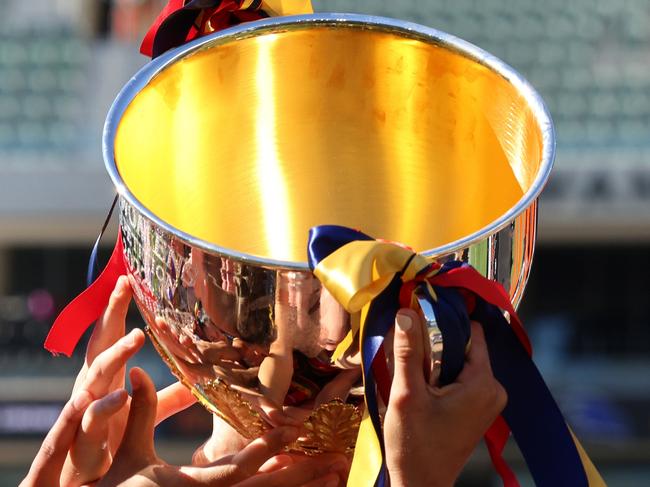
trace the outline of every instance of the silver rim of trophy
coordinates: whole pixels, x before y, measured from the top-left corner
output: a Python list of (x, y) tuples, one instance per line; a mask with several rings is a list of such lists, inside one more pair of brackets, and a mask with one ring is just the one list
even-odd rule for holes
[(103, 156), (106, 168), (119, 195), (155, 224), (190, 245), (252, 265), (290, 270), (309, 271), (307, 262), (285, 261), (243, 253), (231, 248), (225, 248), (183, 232), (156, 216), (139, 201), (126, 186), (117, 168), (114, 155), (114, 145), (117, 128), (126, 109), (139, 92), (160, 72), (180, 59), (207, 47), (243, 37), (248, 34), (278, 31), (291, 26), (320, 26), (372, 28), (394, 33), (444, 47), (487, 67), (507, 80), (519, 93), (528, 104), (540, 128), (542, 151), (539, 169), (535, 180), (517, 203), (492, 223), (458, 240), (421, 252), (428, 257), (448, 255), (472, 245), (508, 226), (512, 220), (534, 204), (548, 180), (555, 156), (555, 136), (553, 124), (548, 110), (540, 95), (518, 72), (498, 58), (470, 43), (447, 33), (414, 23), (382, 17), (355, 14), (319, 13), (308, 15), (276, 17), (238, 25), (195, 40), (167, 52), (146, 65), (125, 85), (116, 98), (108, 113), (103, 132)]

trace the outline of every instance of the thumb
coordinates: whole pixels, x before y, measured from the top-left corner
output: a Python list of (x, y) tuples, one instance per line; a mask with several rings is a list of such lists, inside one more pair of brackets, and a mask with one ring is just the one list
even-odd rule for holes
[(397, 392), (414, 392), (418, 390), (424, 390), (426, 384), (422, 366), (424, 358), (423, 333), (423, 327), (420, 316), (412, 309), (400, 309), (396, 316), (393, 348), (394, 356), (394, 375), (392, 387)]
[(148, 461), (155, 456), (153, 439), (156, 416), (157, 398), (155, 387), (151, 379), (142, 369), (135, 367), (130, 371), (130, 378), (132, 386), (132, 397), (127, 424), (118, 453), (130, 457), (132, 461), (137, 460)]

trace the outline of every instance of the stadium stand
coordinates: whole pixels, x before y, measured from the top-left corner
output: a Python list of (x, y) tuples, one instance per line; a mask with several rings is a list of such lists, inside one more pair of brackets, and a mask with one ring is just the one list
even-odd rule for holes
[[(650, 475), (650, 360), (650, 304), (647, 299), (650, 270), (650, 6), (649, 0), (312, 0), (317, 11), (354, 12), (393, 17), (420, 23), (452, 34), (476, 44), (516, 68), (541, 92), (554, 120), (558, 137), (556, 171), (542, 201), (539, 245), (532, 278), (522, 310), (539, 354), (539, 359), (569, 419), (601, 465), (611, 486), (637, 486)], [(82, 361), (80, 354), (70, 360), (54, 359), (40, 348), (54, 313), (83, 287), (87, 254), (114, 194), (101, 162), (101, 131), (106, 111), (118, 90), (146, 59), (137, 54), (137, 46), (110, 34), (111, 0), (101, 0), (103, 22), (87, 19), (83, 0), (24, 2), (44, 9), (35, 21), (19, 0), (0, 0), (7, 14), (0, 18), (0, 485), (16, 483), (33, 453), (37, 437), (45, 431), (68, 393), (72, 378)], [(488, 458), (478, 455), (462, 485), (488, 485)], [(147, 370), (155, 371), (158, 384), (171, 380), (161, 362), (150, 349), (139, 359)], [(617, 262), (619, 282), (612, 290), (607, 269), (609, 261)], [(583, 278), (575, 283), (561, 272), (571, 264)], [(170, 425), (167, 432), (181, 436), (182, 427)], [(140, 321), (135, 312), (130, 319), (132, 326)], [(94, 22), (102, 26), (99, 30), (86, 27)]]

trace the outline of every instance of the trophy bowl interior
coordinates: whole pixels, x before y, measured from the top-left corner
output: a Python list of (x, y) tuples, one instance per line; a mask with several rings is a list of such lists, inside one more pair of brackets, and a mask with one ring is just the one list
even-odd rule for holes
[(537, 181), (543, 162), (543, 132), (536, 112), (511, 80), (468, 54), (421, 35), (379, 26), (352, 25), (344, 22), (339, 25), (299, 24), (253, 30), (239, 36), (218, 37), (163, 67), (132, 99), (119, 120), (114, 143), (114, 162), (128, 192), (153, 215), (184, 234), (241, 254), (290, 262), (305, 262), (307, 229), (318, 224), (339, 224), (361, 229), (372, 235), (406, 243), (418, 251), (433, 249), (480, 231), (512, 210)]
[(326, 451), (353, 452), (363, 403), (359, 349), (351, 344), (338, 359), (332, 354), (351, 330), (352, 319), (309, 270), (305, 263), (308, 231), (314, 225), (337, 224), (360, 229), (376, 237), (402, 242), (427, 255), (468, 261), (485, 276), (503, 283), (513, 299), (519, 299), (527, 278), (535, 238), (536, 199), (551, 167), (553, 136), (549, 118), (536, 94), (514, 71), (474, 46), (423, 27), (385, 19), (348, 15), (328, 14), (253, 22), (203, 38), (162, 56), (139, 72), (119, 96), (108, 117), (104, 149), (108, 170), (120, 192), (120, 225), (131, 286), (153, 342), (176, 376), (187, 385), (205, 406), (247, 438), (256, 438), (273, 425), (267, 408), (292, 407), (307, 431), (290, 449), (310, 454)]

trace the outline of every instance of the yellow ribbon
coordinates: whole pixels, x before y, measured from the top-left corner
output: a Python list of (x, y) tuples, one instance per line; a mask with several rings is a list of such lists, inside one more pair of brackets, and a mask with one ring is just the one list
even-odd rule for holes
[[(261, 6), (261, 10), (265, 11), (270, 16), (275, 16), (296, 15), (313, 13), (313, 9), (310, 0), (263, 0)], [(248, 8), (255, 0), (247, 0), (242, 5), (242, 10)]]
[(583, 465), (588, 482), (589, 487), (608, 487), (591, 460), (576, 436), (569, 427), (570, 432)]
[(347, 311), (352, 315), (351, 330), (333, 353), (332, 360), (337, 361), (353, 343), (365, 318), (368, 304), (385, 289), (393, 278), (395, 274), (403, 270), (402, 280), (405, 282), (411, 280), (423, 269), (431, 264), (430, 260), (409, 249), (393, 243), (371, 240), (367, 241), (353, 241), (343, 246), (319, 262), (314, 270), (314, 274), (322, 284)]
[[(419, 272), (431, 264), (430, 260), (404, 247), (392, 243), (371, 240), (367, 241), (353, 241), (341, 247), (318, 263), (313, 273), (323, 285), (352, 316), (350, 331), (334, 352), (332, 360), (337, 361), (363, 333), (367, 314), (370, 304), (388, 285), (397, 273), (402, 272), (402, 280), (406, 282), (414, 279)], [(347, 485), (351, 487), (372, 487), (380, 471), (382, 463), (381, 447), (366, 405), (358, 434), (351, 469)], [(359, 343), (360, 350), (363, 345)]]
[[(334, 352), (332, 360), (338, 360), (357, 340), (361, 351), (363, 344), (359, 338), (363, 336), (366, 318), (371, 302), (386, 288), (397, 273), (402, 272), (401, 280), (405, 282), (412, 280), (424, 269), (433, 262), (409, 249), (394, 244), (378, 241), (353, 241), (341, 247), (319, 262), (313, 273), (343, 307), (352, 315), (351, 330)], [(360, 427), (347, 487), (373, 487), (381, 469), (382, 463), (382, 455), (380, 441), (369, 414), (367, 402)], [(602, 478), (587, 455), (579, 441), (571, 431), (572, 436), (583, 465), (590, 487), (607, 487)], [(435, 267), (431, 273), (424, 277), (430, 277), (438, 271)], [(434, 296), (433, 291), (430, 286), (429, 292)], [(426, 278), (422, 282), (429, 284)]]

